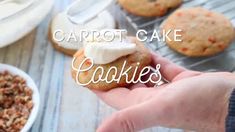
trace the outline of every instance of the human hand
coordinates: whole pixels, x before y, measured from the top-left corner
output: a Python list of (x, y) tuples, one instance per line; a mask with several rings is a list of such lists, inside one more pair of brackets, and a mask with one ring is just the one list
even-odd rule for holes
[(191, 130), (211, 132), (221, 132), (225, 131), (225, 120), (228, 109), (228, 100), (233, 88), (235, 87), (235, 76), (230, 73), (221, 72), (215, 73), (204, 73), (188, 70), (178, 66), (159, 56), (153, 53), (152, 55), (153, 65), (161, 64), (160, 72), (164, 78), (170, 81), (168, 84), (161, 85), (160, 87), (154, 87), (150, 84), (138, 84), (134, 85), (129, 88), (117, 88), (106, 92), (98, 91), (94, 91), (104, 102), (113, 107), (120, 110), (103, 122), (97, 131), (100, 132), (131, 132), (159, 125), (167, 127), (181, 128)]

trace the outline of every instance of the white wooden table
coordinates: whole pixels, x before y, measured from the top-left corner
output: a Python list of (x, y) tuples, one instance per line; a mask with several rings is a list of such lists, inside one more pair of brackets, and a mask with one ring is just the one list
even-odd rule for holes
[[(65, 8), (70, 2), (70, 0), (56, 0), (54, 8), (44, 21), (34, 30), (28, 35), (17, 42), (7, 47), (0, 49), (0, 63), (10, 64), (19, 68), (27, 72), (34, 80), (40, 91), (41, 103), (39, 114), (31, 130), (33, 132), (58, 132), (56, 131), (65, 132), (94, 132), (103, 119), (111, 115), (114, 110), (105, 104), (95, 96), (95, 95), (85, 88), (77, 86), (71, 77), (70, 68), (72, 58), (64, 55), (54, 50), (47, 38), (47, 34), (50, 20), (57, 13)], [(182, 132), (178, 130), (158, 127), (143, 131), (150, 132)], [(121, 28), (126, 28), (127, 26), (125, 22), (114, 9), (112, 11), (118, 20)]]

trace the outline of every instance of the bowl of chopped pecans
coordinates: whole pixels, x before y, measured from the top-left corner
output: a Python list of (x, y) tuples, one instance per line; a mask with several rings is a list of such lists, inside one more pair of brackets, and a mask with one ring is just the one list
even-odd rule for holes
[(0, 64), (0, 131), (2, 132), (15, 131), (27, 132), (31, 127), (37, 116), (39, 108), (40, 100), (39, 93), (37, 88), (34, 82), (31, 78), (31, 77), (21, 70), (12, 66), (4, 64)]

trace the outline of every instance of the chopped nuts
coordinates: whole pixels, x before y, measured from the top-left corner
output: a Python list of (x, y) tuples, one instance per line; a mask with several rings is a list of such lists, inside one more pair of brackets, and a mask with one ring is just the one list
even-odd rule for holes
[(23, 127), (26, 123), (31, 111), (33, 107), (32, 95), (33, 93), (31, 89), (26, 85), (26, 81), (24, 79), (19, 76), (10, 74), (9, 72), (5, 71), (1, 73), (0, 74), (0, 132), (19, 132)]

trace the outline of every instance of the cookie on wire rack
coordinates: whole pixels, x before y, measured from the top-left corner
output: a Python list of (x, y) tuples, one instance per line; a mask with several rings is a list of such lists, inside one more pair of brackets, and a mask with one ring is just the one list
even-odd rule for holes
[[(209, 56), (214, 55), (223, 51), (228, 48), (234, 38), (235, 34), (234, 29), (232, 24), (224, 15), (214, 12), (208, 10), (200, 7), (195, 7), (191, 8), (186, 8), (177, 10), (164, 21), (161, 26), (161, 29), (166, 31), (169, 30), (179, 29), (183, 31), (180, 32), (182, 42), (176, 41), (171, 41), (167, 40), (167, 45), (174, 50), (184, 55), (192, 57), (198, 57)], [(171, 40), (174, 40), (174, 35), (172, 31), (169, 36)]]

